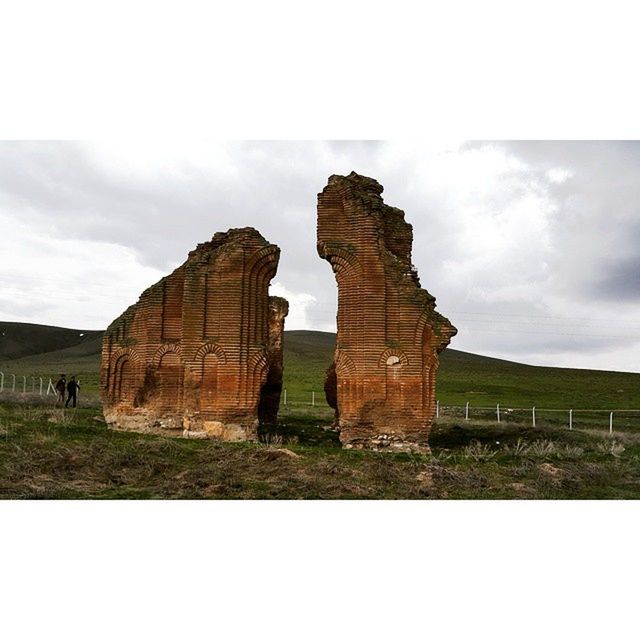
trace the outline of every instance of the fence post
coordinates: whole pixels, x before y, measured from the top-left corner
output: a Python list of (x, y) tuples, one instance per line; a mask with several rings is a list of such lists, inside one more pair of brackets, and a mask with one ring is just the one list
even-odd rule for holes
[(315, 393), (316, 392), (312, 391), (312, 403), (311, 401), (312, 406), (315, 406)]
[(572, 409), (570, 409), (569, 412), (569, 430), (572, 430)]
[(23, 375), (23, 394), (26, 394), (26, 376)]
[(536, 422), (535, 407), (533, 407), (532, 410), (532, 423), (533, 427), (536, 427)]
[(469, 402), (466, 403), (465, 412), (465, 420), (469, 421)]
[(39, 395), (42, 396), (43, 394), (43, 381), (42, 377), (39, 377)]
[(439, 400), (437, 400), (436, 403), (436, 419), (439, 419)]
[(609, 433), (612, 434), (613, 432), (613, 412), (610, 413), (609, 429)]
[(497, 417), (497, 422), (499, 423), (501, 422), (500, 415), (500, 406), (498, 402), (496, 409)]
[(15, 392), (16, 384), (16, 378), (15, 374), (11, 374), (12, 376), (12, 392), (16, 393)]
[(286, 407), (287, 403), (287, 391), (288, 390), (284, 389), (284, 404)]
[(0, 392), (2, 392), (4, 388), (4, 373), (2, 372), (0, 372)]

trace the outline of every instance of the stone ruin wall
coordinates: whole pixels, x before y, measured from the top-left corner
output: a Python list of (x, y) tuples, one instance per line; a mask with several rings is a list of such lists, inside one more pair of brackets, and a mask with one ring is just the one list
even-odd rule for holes
[(269, 323), (267, 353), (268, 364), (266, 381), (262, 388), (261, 400), (258, 408), (259, 422), (265, 424), (277, 424), (278, 413), (283, 385), (283, 339), (285, 318), (288, 313), (288, 302), (280, 297), (269, 297)]
[(373, 179), (352, 173), (348, 176), (331, 176), (327, 186), (318, 196), (318, 218), (317, 235), (319, 255), (331, 263), (338, 286), (337, 338), (333, 364), (327, 374), (325, 389), (328, 403), (334, 408), (342, 444), (353, 447), (416, 449), (427, 448), (428, 435), (435, 411), (435, 380), (439, 354), (449, 343), (456, 330), (447, 319), (435, 311), (435, 298), (421, 288), (417, 274), (411, 262), (412, 228), (405, 220), (402, 210), (384, 204), (381, 194), (384, 188)]
[(144, 292), (138, 301), (110, 325), (104, 336), (100, 385), (106, 421), (115, 428), (230, 440), (256, 439), (259, 415), (265, 421), (276, 421), (282, 385), (282, 335), (288, 308), (287, 300), (268, 296), (269, 284), (276, 272), (280, 248), (267, 242), (254, 228), (244, 228), (216, 234), (210, 242), (198, 245), (183, 265)]

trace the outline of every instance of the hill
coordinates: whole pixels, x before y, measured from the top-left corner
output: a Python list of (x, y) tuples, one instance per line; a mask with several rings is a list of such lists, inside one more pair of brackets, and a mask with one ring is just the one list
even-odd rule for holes
[[(640, 374), (534, 366), (464, 352), (449, 348), (442, 353), (437, 380), (437, 394), (442, 404), (450, 405), (495, 406), (498, 402), (503, 406), (529, 407), (589, 409), (620, 409), (637, 408), (640, 404)], [(310, 331), (288, 331), (285, 335), (285, 386), (290, 389), (289, 399), (309, 402), (312, 390), (321, 395), (325, 371), (331, 361), (335, 334)]]
[[(438, 378), (437, 394), (442, 404), (452, 405), (495, 406), (498, 402), (504, 407), (512, 406), (567, 409), (636, 409), (640, 403), (640, 374), (533, 366), (464, 352), (448, 348), (442, 355)], [(87, 388), (97, 390), (102, 331), (83, 331), (30, 324), (0, 322), (0, 371), (18, 375), (52, 377), (63, 371), (81, 376)], [(325, 372), (331, 361), (336, 335), (328, 332), (294, 330), (285, 332), (285, 386), (290, 404), (310, 403), (313, 391), (317, 405), (324, 405), (323, 385)]]
[(37, 324), (8, 322), (0, 322), (0, 361), (5, 360), (19, 359), (31, 355), (38, 355), (72, 349), (83, 355), (95, 355), (97, 345), (101, 339), (103, 331), (78, 330)]
[[(494, 411), (481, 412), (480, 406), (519, 406), (591, 408), (634, 406), (640, 387), (640, 375), (529, 366), (449, 349), (443, 353), (438, 380), (438, 396), (442, 405), (472, 403), (474, 410), (467, 422), (458, 408), (441, 414), (430, 435), (431, 456), (340, 449), (337, 432), (331, 429), (332, 411), (325, 405), (322, 390), (325, 371), (331, 360), (336, 335), (322, 332), (290, 331), (285, 334), (285, 382), (289, 403), (281, 408), (279, 424), (274, 427), (260, 426), (260, 443), (225, 443), (125, 433), (106, 428), (98, 401), (90, 402), (85, 390), (96, 391), (99, 362), (100, 332), (83, 332), (23, 324), (4, 344), (9, 346), (1, 356), (0, 371), (24, 375), (54, 376), (62, 369), (82, 376), (81, 407), (71, 411), (51, 406), (51, 399), (0, 393), (0, 459), (0, 498), (314, 498), (394, 498), (411, 499), (434, 498), (637, 498), (640, 485), (640, 414), (616, 414), (616, 433), (608, 435), (608, 412), (587, 420), (585, 411), (572, 431), (567, 428), (566, 413), (547, 412), (533, 427), (530, 411), (505, 413), (499, 425)], [(28, 342), (29, 327), (36, 327), (37, 341)], [(36, 343), (49, 350), (34, 354)], [(311, 391), (316, 393), (316, 407), (311, 407)], [(9, 359), (5, 353), (27, 354)]]

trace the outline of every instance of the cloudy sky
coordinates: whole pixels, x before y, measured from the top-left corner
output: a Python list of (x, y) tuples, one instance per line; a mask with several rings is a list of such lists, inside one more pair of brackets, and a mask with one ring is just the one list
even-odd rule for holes
[(460, 329), (453, 348), (536, 364), (640, 371), (640, 143), (596, 142), (453, 142), (445, 145), (422, 142), (204, 142), (166, 140), (112, 140), (108, 142), (0, 142), (0, 319), (92, 329), (102, 328), (137, 298), (141, 291), (180, 264), (195, 245), (230, 227), (253, 226), (283, 250), (272, 292), (287, 297), (292, 305), (286, 328), (335, 330), (336, 287), (329, 265), (317, 257), (315, 246), (315, 199), (330, 174), (354, 171), (377, 178), (384, 186), (385, 202), (403, 209), (414, 228), (414, 258), (423, 286), (436, 296), (439, 309)]

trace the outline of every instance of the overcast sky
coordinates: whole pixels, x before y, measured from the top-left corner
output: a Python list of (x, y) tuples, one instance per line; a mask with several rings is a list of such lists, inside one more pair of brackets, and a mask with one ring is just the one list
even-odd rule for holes
[(291, 301), (287, 329), (335, 330), (336, 286), (329, 264), (317, 257), (315, 246), (316, 196), (332, 173), (345, 174), (353, 170), (376, 178), (384, 187), (384, 201), (403, 210), (414, 229), (413, 255), (423, 286), (436, 296), (438, 309), (459, 327), (453, 348), (536, 364), (640, 371), (640, 144), (600, 142), (467, 142), (435, 145), (424, 142), (219, 142), (115, 140), (108, 142), (0, 142), (0, 319), (89, 329), (103, 328), (137, 298), (143, 290), (181, 263), (193, 246), (230, 227), (253, 226), (282, 249), (280, 266), (271, 290)]

